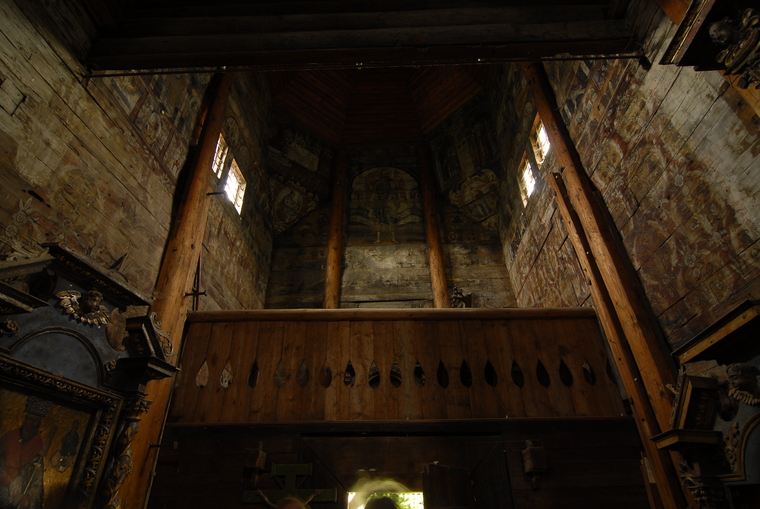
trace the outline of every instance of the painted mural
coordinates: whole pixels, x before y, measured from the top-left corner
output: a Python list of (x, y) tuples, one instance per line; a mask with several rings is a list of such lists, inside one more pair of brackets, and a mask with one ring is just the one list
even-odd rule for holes
[(353, 244), (394, 244), (424, 241), (424, 233), (423, 216), (419, 188), (415, 179), (407, 172), (398, 168), (388, 167), (380, 167), (365, 171), (354, 179), (351, 189), (349, 231), (349, 242)]
[(463, 213), (473, 220), (481, 224), (488, 230), (497, 230), (499, 223), (498, 213), (499, 193), (499, 181), (494, 172), (489, 169), (483, 169), (465, 180), (460, 186), (449, 191), (449, 198), (452, 204), (461, 209)]
[(0, 417), (0, 503), (0, 507), (40, 509), (60, 506), (69, 488), (69, 483), (80, 459), (82, 446), (91, 417), (88, 412), (53, 401), (47, 398), (0, 387), (0, 408), (4, 409)]

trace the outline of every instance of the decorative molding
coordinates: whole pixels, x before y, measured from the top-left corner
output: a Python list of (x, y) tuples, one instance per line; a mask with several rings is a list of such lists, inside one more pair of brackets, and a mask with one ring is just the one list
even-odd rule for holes
[(162, 322), (158, 320), (156, 312), (152, 312), (149, 317), (155, 331), (156, 338), (160, 344), (165, 360), (167, 360), (174, 356), (173, 346), (169, 333), (163, 330), (162, 326)]
[(139, 430), (139, 425), (143, 414), (149, 410), (152, 402), (139, 397), (126, 400), (122, 412), (120, 423), (120, 431), (111, 455), (112, 459), (110, 467), (102, 482), (99, 495), (101, 499), (100, 507), (104, 509), (121, 509), (121, 500), (119, 496), (120, 489), (134, 468), (134, 463), (132, 456), (131, 444)]
[(77, 494), (84, 506), (88, 506), (87, 501), (91, 500), (94, 488), (98, 480), (113, 433), (115, 418), (122, 406), (122, 399), (116, 395), (59, 377), (4, 356), (0, 358), (0, 377), (9, 383), (42, 394), (47, 397), (59, 399), (94, 409), (95, 424), (88, 450), (85, 454), (85, 461), (81, 476), (78, 482)]
[(10, 336), (14, 335), (18, 332), (19, 328), (18, 324), (12, 320), (7, 320), (4, 322), (0, 322), (0, 335), (6, 335)]
[(725, 453), (726, 457), (733, 472), (737, 472), (738, 460), (740, 453), (740, 427), (738, 422), (735, 422), (730, 429), (727, 439), (726, 438)]
[(741, 76), (738, 82), (739, 87), (745, 89), (752, 85), (756, 88), (760, 87), (760, 10), (749, 8), (742, 13), (740, 17), (732, 18), (727, 17), (710, 25), (709, 32), (712, 41), (717, 45), (726, 48), (718, 54), (716, 60), (726, 66), (726, 74)]
[(760, 369), (745, 363), (735, 363), (728, 366), (726, 371), (729, 379), (730, 387), (728, 393), (729, 397), (739, 402), (752, 406), (760, 406)]
[[(71, 316), (77, 321), (91, 325), (96, 325), (99, 329), (101, 324), (106, 326), (110, 321), (109, 312), (107, 308), (101, 304), (103, 296), (99, 291), (95, 290), (88, 291), (83, 295), (77, 291), (70, 290), (60, 292), (54, 295), (59, 299), (59, 305), (64, 309), (67, 314)], [(81, 297), (83, 302), (78, 302)]]

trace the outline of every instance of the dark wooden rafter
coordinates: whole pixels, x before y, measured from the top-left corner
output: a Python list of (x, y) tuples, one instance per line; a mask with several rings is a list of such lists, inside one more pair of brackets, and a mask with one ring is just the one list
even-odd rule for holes
[(630, 30), (621, 19), (609, 19), (607, 2), (580, 0), (523, 1), (501, 2), (490, 0), (468, 4), (466, 8), (451, 2), (436, 2), (431, 9), (429, 2), (361, 2), (329, 1), (265, 3), (226, 3), (196, 2), (192, 5), (174, 8), (172, 3), (163, 3), (164, 8), (141, 8), (141, 3), (120, 21), (119, 30), (108, 30), (94, 46), (88, 62), (94, 70), (111, 70), (186, 67), (241, 66), (251, 69), (306, 69), (311, 68), (493, 62), (553, 57), (557, 55), (618, 55), (629, 51)]

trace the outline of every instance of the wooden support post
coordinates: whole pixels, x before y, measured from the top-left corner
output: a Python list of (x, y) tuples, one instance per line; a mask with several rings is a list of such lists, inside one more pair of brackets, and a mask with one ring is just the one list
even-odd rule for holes
[(677, 474), (669, 454), (657, 448), (651, 438), (659, 433), (661, 429), (654, 414), (641, 376), (604, 283), (579, 219), (572, 207), (564, 184), (560, 175), (555, 173), (549, 176), (549, 182), (555, 193), (556, 202), (567, 229), (569, 238), (574, 248), (583, 271), (588, 281), (598, 318), (603, 329), (626, 392), (630, 399), (634, 416), (645, 451), (650, 463), (664, 507), (669, 509), (686, 507)]
[[(214, 74), (206, 92), (207, 111), (200, 117), (204, 120), (199, 142), (179, 209), (172, 225), (156, 285), (155, 300), (150, 309), (162, 323), (163, 330), (170, 334), (174, 352), (180, 352), (184, 324), (192, 294), (192, 284), (204, 237), (210, 203), (212, 165), (234, 76), (230, 74)], [(120, 494), (123, 507), (144, 507), (152, 480), (152, 472), (158, 450), (155, 445), (160, 443), (173, 382), (173, 378), (150, 382), (147, 387), (148, 399), (154, 402), (143, 420), (144, 425), (132, 444), (133, 472), (125, 481)], [(172, 359), (175, 363), (180, 362), (177, 355)]]
[(561, 117), (546, 73), (541, 63), (523, 63), (522, 69), (532, 91), (541, 119), (548, 134), (567, 189), (570, 202), (577, 214), (589, 243), (589, 249), (595, 259), (604, 283), (643, 380), (656, 417), (661, 429), (668, 430), (673, 396), (665, 384), (675, 384), (675, 366), (666, 349), (666, 345), (658, 324), (641, 289), (639, 280), (631, 266), (613, 223), (600, 198), (596, 196), (592, 182), (584, 170), (575, 146)]
[(339, 309), (339, 303), (341, 280), (341, 269), (343, 254), (343, 226), (347, 179), (348, 156), (345, 148), (341, 148), (338, 152), (333, 172), (332, 186), (333, 194), (331, 220), (326, 259), (326, 266), (323, 308), (328, 309)]
[(450, 308), (451, 304), (446, 275), (443, 252), (440, 240), (438, 215), (435, 198), (435, 185), (430, 162), (429, 148), (421, 145), (418, 149), (418, 158), (420, 169), (420, 180), (422, 191), (423, 205), (431, 280), (435, 308)]

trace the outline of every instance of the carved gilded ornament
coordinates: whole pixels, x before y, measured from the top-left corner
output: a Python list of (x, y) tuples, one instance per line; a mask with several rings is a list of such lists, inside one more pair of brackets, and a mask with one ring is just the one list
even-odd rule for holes
[[(107, 308), (101, 305), (103, 298), (102, 294), (94, 289), (85, 293), (83, 297), (79, 291), (63, 291), (56, 294), (60, 301), (59, 304), (64, 310), (76, 320), (80, 322), (98, 326), (107, 324), (110, 320), (110, 314)], [(82, 298), (81, 302), (78, 300)]]
[(718, 62), (723, 63), (726, 67), (726, 73), (730, 75), (742, 75), (737, 85), (741, 88), (747, 88), (754, 83), (756, 89), (760, 84), (760, 10), (749, 8), (738, 18), (726, 18), (711, 25), (709, 29), (710, 36), (714, 43), (725, 48), (716, 58)]
[(726, 371), (728, 375), (730, 386), (728, 395), (735, 400), (753, 406), (760, 406), (760, 370), (753, 366), (741, 363), (737, 363), (729, 366)]
[(154, 327), (158, 341), (159, 341), (163, 353), (166, 359), (169, 359), (174, 356), (173, 345), (169, 333), (163, 330), (162, 325), (162, 321), (158, 320), (156, 312), (152, 312), (149, 317), (150, 320)]

